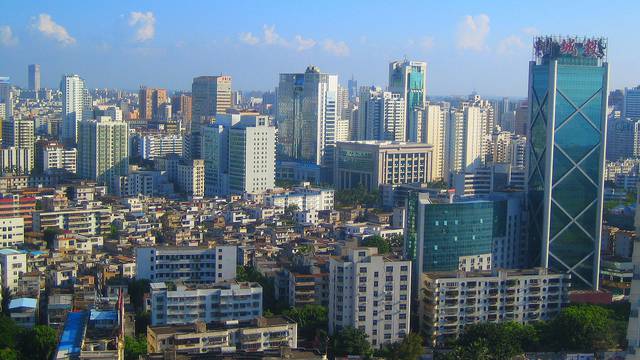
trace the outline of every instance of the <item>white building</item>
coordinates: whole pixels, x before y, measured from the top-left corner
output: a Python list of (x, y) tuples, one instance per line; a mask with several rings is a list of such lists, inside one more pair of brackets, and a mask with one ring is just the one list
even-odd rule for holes
[(448, 123), (449, 113), (449, 109), (439, 105), (428, 105), (424, 112), (424, 120), (422, 142), (433, 146), (433, 155), (431, 174), (432, 181), (439, 181), (445, 178), (444, 168), (446, 155), (445, 151), (446, 147), (446, 129), (445, 125)]
[(73, 148), (69, 149), (65, 149), (61, 144), (47, 144), (42, 150), (43, 166), (43, 170), (45, 173), (56, 172), (62, 170), (71, 173), (76, 173), (77, 169), (77, 149)]
[(142, 247), (136, 248), (137, 279), (148, 279), (152, 281), (174, 281), (178, 280), (208, 282), (220, 282), (234, 279), (236, 275), (236, 262), (237, 246), (219, 246), (215, 248), (185, 247)]
[(397, 260), (377, 254), (377, 248), (343, 249), (343, 256), (330, 258), (329, 299), (329, 333), (333, 334), (342, 329), (349, 326), (362, 330), (368, 335), (368, 339), (374, 347), (378, 348), (382, 345), (399, 341), (409, 333), (410, 302), (411, 290), (411, 261)]
[(262, 316), (262, 298), (263, 290), (259, 283), (241, 282), (224, 282), (186, 285), (178, 282), (174, 290), (169, 290), (165, 283), (156, 282), (151, 284), (151, 325), (187, 324), (201, 321), (206, 323), (230, 321), (249, 321)]
[(103, 116), (96, 120), (85, 120), (81, 121), (79, 126), (78, 147), (78, 166), (77, 173), (81, 178), (95, 180), (101, 185), (106, 185), (111, 188), (119, 178), (121, 176), (127, 175), (129, 162), (128, 145), (128, 123), (121, 121), (114, 121), (109, 117)]
[(27, 253), (12, 249), (0, 249), (0, 267), (2, 275), (2, 289), (8, 289), (14, 294), (18, 289), (18, 281), (21, 273), (27, 272)]
[(543, 268), (521, 270), (503, 270), (449, 273), (445, 272), (422, 273), (420, 281), (420, 306), (419, 310), (420, 330), (423, 336), (430, 339), (432, 346), (443, 343), (448, 339), (455, 339), (465, 325), (486, 322), (496, 323), (510, 321), (525, 323), (549, 319), (558, 314), (561, 308), (568, 303), (568, 292), (570, 285), (570, 273), (555, 274)]
[(13, 247), (20, 244), (24, 244), (24, 218), (20, 217), (2, 217), (0, 220), (0, 247), (6, 248), (7, 247)]
[(448, 156), (445, 167), (447, 180), (449, 174), (455, 173), (472, 171), (483, 164), (482, 153), (483, 134), (481, 109), (473, 106), (468, 106), (461, 110), (455, 109), (451, 110), (448, 132), (446, 149)]
[(276, 128), (269, 125), (268, 116), (246, 116), (241, 118), (241, 122), (231, 128), (229, 134), (229, 166), (228, 170), (229, 176), (229, 192), (234, 193), (260, 193), (275, 188), (275, 164), (276, 142)]
[(72, 146), (76, 144), (78, 140), (78, 127), (81, 120), (90, 118), (89, 114), (90, 106), (88, 103), (88, 94), (84, 80), (77, 75), (64, 75), (60, 84), (60, 89), (62, 93), (62, 125), (61, 140), (68, 146)]
[(33, 160), (33, 149), (12, 146), (10, 147), (1, 149), (0, 154), (0, 174), (5, 175), (25, 175), (30, 173), (34, 167)]
[(77, 234), (86, 235), (92, 235), (107, 234), (110, 230), (112, 215), (110, 207), (95, 205), (88, 205), (83, 207), (58, 209), (50, 211), (37, 211), (33, 213), (33, 227), (34, 231), (43, 231), (48, 228), (57, 228), (71, 231)]
[(144, 159), (153, 159), (170, 154), (183, 155), (183, 139), (181, 135), (171, 134), (145, 134), (140, 136), (139, 155)]
[(359, 140), (385, 140), (404, 141), (406, 137), (406, 127), (405, 101), (401, 94), (382, 91), (381, 89), (373, 87), (369, 89), (363, 89), (360, 94), (359, 124), (362, 128)]
[(269, 194), (264, 199), (266, 206), (271, 207), (283, 208), (285, 209), (291, 206), (296, 206), (300, 210), (315, 210), (319, 211), (326, 210), (333, 210), (334, 206), (334, 190), (308, 187), (297, 187), (292, 190), (283, 193)]
[(205, 193), (205, 169), (204, 160), (198, 159), (193, 159), (190, 164), (178, 164), (177, 169), (177, 184), (180, 191), (196, 197), (202, 197)]

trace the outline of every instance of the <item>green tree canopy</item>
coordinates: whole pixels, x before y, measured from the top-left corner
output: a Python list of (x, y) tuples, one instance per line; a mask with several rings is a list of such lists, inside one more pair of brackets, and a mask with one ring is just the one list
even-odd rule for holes
[(424, 352), (423, 339), (420, 335), (413, 333), (409, 333), (402, 341), (388, 345), (379, 352), (381, 356), (388, 360), (417, 360)]
[(378, 235), (374, 235), (365, 238), (362, 242), (362, 245), (368, 247), (376, 247), (379, 254), (386, 254), (391, 251), (391, 247), (390, 242)]
[(364, 331), (351, 327), (347, 327), (335, 333), (332, 339), (332, 348), (334, 356), (359, 355), (369, 357), (373, 352), (372, 348), (367, 339), (367, 335)]
[(19, 346), (24, 358), (39, 360), (50, 360), (56, 350), (57, 342), (57, 334), (55, 330), (49, 326), (37, 325), (32, 329), (24, 330), (20, 335), (20, 346)]
[(304, 339), (313, 339), (317, 334), (317, 330), (326, 330), (328, 323), (328, 317), (327, 308), (319, 305), (306, 305), (302, 307), (292, 308), (284, 311), (283, 315), (295, 321), (298, 326), (298, 332)]
[(612, 319), (615, 315), (613, 311), (600, 306), (592, 305), (575, 305), (563, 309), (559, 315), (548, 323), (548, 329), (543, 335), (546, 346), (555, 351), (577, 351), (594, 352), (607, 350), (616, 346), (616, 342), (614, 322)]
[(140, 336), (136, 338), (128, 336), (125, 336), (125, 360), (136, 360), (140, 357), (138, 356), (147, 354), (147, 342), (145, 336)]

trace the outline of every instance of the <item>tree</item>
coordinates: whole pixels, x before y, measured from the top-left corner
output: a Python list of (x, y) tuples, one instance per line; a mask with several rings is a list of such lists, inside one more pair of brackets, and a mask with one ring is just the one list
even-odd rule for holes
[(47, 249), (52, 249), (54, 241), (57, 235), (62, 234), (63, 230), (59, 228), (51, 227), (50, 228), (46, 228), (43, 232), (43, 237), (47, 245)]
[(141, 336), (137, 338), (132, 337), (128, 336), (125, 336), (125, 360), (136, 360), (140, 357), (138, 356), (147, 354), (147, 342), (145, 337)]
[(20, 332), (20, 329), (10, 317), (6, 316), (0, 316), (0, 348), (8, 348), (15, 349), (17, 343), (16, 339), (16, 335)]
[(147, 279), (131, 279), (128, 285), (128, 293), (130, 297), (132, 305), (137, 313), (143, 311), (144, 307), (144, 294), (150, 292), (150, 281)]
[(332, 351), (334, 356), (359, 355), (366, 357), (370, 357), (373, 352), (370, 344), (367, 339), (367, 335), (364, 331), (351, 327), (347, 327), (334, 334), (332, 344)]
[(57, 340), (57, 332), (52, 328), (45, 325), (36, 325), (33, 329), (25, 330), (20, 334), (20, 346), (19, 346), (24, 358), (40, 360), (47, 360), (51, 358), (56, 350)]
[(285, 306), (283, 303), (277, 301), (275, 297), (275, 288), (274, 279), (265, 277), (265, 276), (253, 267), (247, 267), (237, 266), (236, 277), (237, 281), (246, 282), (257, 282), (263, 287), (263, 308), (270, 311), (274, 314), (279, 314), (284, 310)]
[(491, 357), (497, 359), (509, 359), (525, 352), (525, 350), (534, 350), (537, 343), (537, 332), (533, 326), (512, 322), (506, 322), (504, 323), (483, 323), (467, 326), (457, 341), (457, 345), (469, 349), (479, 341), (486, 343), (491, 352)]
[(5, 348), (0, 350), (0, 360), (18, 360), (19, 354), (16, 350), (9, 348)]
[(391, 250), (391, 246), (389, 242), (385, 239), (378, 235), (374, 235), (368, 237), (363, 240), (362, 245), (368, 247), (376, 247), (379, 254), (388, 254)]
[(615, 325), (612, 319), (615, 316), (613, 311), (600, 306), (592, 305), (574, 305), (563, 309), (559, 315), (548, 324), (548, 330), (544, 334), (544, 342), (549, 349), (556, 351), (571, 351), (594, 352), (603, 351), (615, 347), (617, 339), (610, 335), (615, 334)]
[(423, 339), (419, 334), (411, 333), (401, 341), (390, 345), (386, 347), (380, 352), (383, 357), (388, 360), (417, 360), (424, 352), (423, 343)]
[(297, 323), (300, 336), (306, 339), (312, 339), (316, 337), (318, 330), (326, 330), (328, 323), (328, 317), (327, 308), (319, 305), (304, 305), (306, 306), (284, 310), (283, 315), (293, 320)]
[(136, 313), (135, 318), (135, 334), (138, 335), (142, 335), (146, 334), (147, 328), (147, 326), (151, 324), (151, 315), (149, 311), (144, 311)]

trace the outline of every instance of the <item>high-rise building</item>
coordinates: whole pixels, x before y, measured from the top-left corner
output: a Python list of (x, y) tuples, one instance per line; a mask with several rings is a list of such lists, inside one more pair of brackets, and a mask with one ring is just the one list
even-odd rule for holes
[(351, 327), (363, 330), (372, 346), (378, 349), (384, 344), (396, 342), (405, 337), (409, 332), (410, 305), (411, 291), (411, 261), (401, 260), (385, 255), (379, 255), (376, 248), (363, 248), (344, 248), (340, 256), (331, 257), (329, 267), (329, 333), (333, 334), (347, 327)]
[(223, 75), (219, 76), (202, 76), (194, 78), (192, 85), (192, 108), (191, 115), (192, 119), (191, 124), (189, 155), (192, 159), (198, 159), (202, 158), (201, 143), (201, 127), (207, 123), (218, 114), (225, 114), (232, 106), (232, 92), (231, 87), (232, 81), (231, 76)]
[(309, 66), (304, 73), (280, 74), (279, 85), (277, 95), (277, 112), (276, 119), (278, 126), (278, 154), (279, 160), (292, 160), (320, 165), (331, 166), (333, 161), (335, 142), (335, 128), (338, 115), (337, 110), (338, 76), (321, 73), (316, 66)]
[(29, 65), (28, 66), (28, 86), (29, 90), (36, 91), (36, 92), (40, 90), (40, 65), (38, 64), (31, 64)]
[(62, 171), (75, 174), (77, 170), (77, 149), (74, 148), (70, 149), (65, 149), (61, 144), (55, 143), (50, 143), (41, 148), (42, 156), (42, 160), (41, 169), (46, 173), (58, 172)]
[(358, 130), (362, 132), (362, 140), (380, 140), (405, 141), (406, 135), (405, 106), (405, 102), (401, 94), (382, 91), (378, 88), (372, 87), (368, 89), (362, 89), (360, 96), (360, 100), (361, 108), (359, 112), (360, 122), (363, 128)]
[(529, 117), (530, 113), (529, 108), (529, 103), (523, 100), (518, 106), (515, 112), (513, 124), (513, 132), (518, 135), (526, 136), (529, 122)]
[(120, 121), (114, 121), (109, 117), (104, 116), (94, 120), (84, 120), (80, 122), (79, 130), (77, 174), (82, 178), (95, 180), (100, 184), (112, 187), (118, 181), (120, 176), (127, 176), (129, 161), (128, 154), (128, 126), (126, 122)]
[(446, 131), (449, 120), (449, 109), (437, 104), (427, 106), (424, 112), (425, 117), (423, 129), (422, 142), (433, 146), (433, 158), (431, 178), (432, 181), (440, 181), (444, 179), (446, 175), (444, 171), (445, 161), (446, 155), (445, 151), (446, 147)]
[(0, 175), (25, 175), (30, 173), (34, 166), (33, 159), (33, 150), (31, 149), (12, 146), (0, 149)]
[(639, 119), (635, 120), (628, 118), (618, 118), (610, 117), (608, 121), (607, 130), (607, 135), (606, 158), (609, 161), (616, 161), (626, 159), (634, 156), (634, 152), (637, 126), (636, 125)]
[(62, 93), (62, 128), (61, 141), (67, 146), (75, 146), (78, 141), (78, 127), (79, 122), (88, 117), (85, 113), (87, 109), (87, 91), (84, 80), (79, 75), (64, 75), (60, 84), (60, 89)]
[(450, 174), (465, 172), (470, 172), (483, 165), (483, 130), (482, 113), (480, 107), (471, 106), (467, 106), (462, 109), (451, 109), (449, 116), (449, 121), (446, 138), (447, 157), (445, 166), (446, 172), (445, 180), (447, 180)]
[(359, 96), (358, 91), (358, 85), (357, 81), (352, 75), (352, 78), (348, 80), (347, 86), (348, 92), (348, 97), (350, 102), (355, 102), (358, 96)]
[(177, 165), (177, 183), (179, 191), (195, 197), (200, 197), (204, 196), (205, 190), (205, 169), (204, 160), (200, 159), (194, 159)]
[(192, 117), (192, 97), (188, 95), (183, 94), (179, 94), (172, 97), (172, 107), (173, 117), (176, 118), (180, 117), (183, 121), (185, 123), (190, 125)]
[(395, 93), (400, 94), (401, 98), (405, 100), (406, 137), (407, 141), (415, 142), (419, 141), (419, 137), (421, 134), (420, 124), (415, 117), (410, 115), (414, 114), (413, 110), (417, 108), (423, 110), (426, 106), (426, 78), (427, 64), (424, 62), (403, 60), (405, 61), (394, 61), (389, 64), (389, 91)]
[[(17, 149), (23, 149), (22, 154), (23, 156), (25, 154), (29, 156), (29, 160), (26, 164), (30, 165), (28, 166), (27, 173), (33, 168), (35, 159), (34, 160), (35, 141), (34, 120), (30, 118), (14, 118), (2, 122), (2, 145), (6, 147), (14, 147)], [(22, 156), (16, 157), (21, 158)]]
[(269, 125), (269, 120), (267, 116), (247, 116), (240, 119), (240, 123), (232, 127), (229, 132), (229, 166), (228, 170), (229, 176), (229, 192), (234, 193), (259, 193), (275, 188), (275, 163), (276, 141), (276, 128)]
[(561, 37), (541, 36), (534, 39), (534, 60), (530, 61), (529, 80), (530, 134), (528, 186), (528, 212), (530, 216), (529, 247), (533, 262), (560, 272), (570, 273), (576, 287), (588, 287), (597, 289), (599, 285), (599, 272), (604, 179), (603, 175), (607, 121), (606, 114), (608, 90), (608, 64), (606, 60), (606, 38)]
[(154, 119), (158, 119), (160, 116), (160, 110), (161, 106), (169, 101), (166, 89), (154, 88), (150, 88), (142, 86), (139, 91), (139, 103), (140, 119), (149, 120)]
[(624, 88), (624, 98), (623, 105), (622, 118), (627, 118), (636, 120), (640, 119), (640, 86), (633, 88)]
[(4, 104), (5, 111), (2, 113), (0, 113), (0, 117), (6, 120), (10, 119), (13, 115), (13, 103), (11, 87), (10, 78), (8, 77), (0, 77), (0, 104)]

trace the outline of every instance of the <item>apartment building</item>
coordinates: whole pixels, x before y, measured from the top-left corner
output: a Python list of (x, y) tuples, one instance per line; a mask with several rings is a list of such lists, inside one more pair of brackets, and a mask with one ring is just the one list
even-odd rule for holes
[(535, 268), (522, 270), (501, 270), (470, 272), (427, 272), (421, 274), (419, 298), (420, 304), (419, 310), (420, 332), (435, 346), (456, 338), (466, 325), (482, 322), (497, 322), (512, 321), (525, 323), (549, 319), (558, 313), (562, 307), (568, 303), (568, 292), (572, 275), (564, 273), (554, 273), (544, 268)]
[(194, 247), (166, 247), (142, 247), (136, 248), (136, 263), (137, 279), (148, 279), (152, 281), (177, 281), (220, 282), (234, 279), (236, 275), (236, 268), (237, 246), (219, 246), (214, 248)]
[(249, 321), (262, 316), (262, 286), (257, 283), (232, 281), (215, 283), (187, 284), (183, 283), (171, 284), (156, 282), (151, 284), (151, 322), (152, 326), (161, 325), (182, 324), (193, 323), (197, 321), (202, 321), (206, 323), (234, 320), (239, 321)]
[(26, 196), (11, 194), (0, 194), (0, 218), (17, 217), (22, 217), (24, 220), (24, 226), (27, 231), (32, 230), (32, 214), (36, 209), (36, 198), (31, 196)]
[(377, 248), (348, 248), (342, 250), (342, 255), (330, 258), (329, 295), (329, 333), (333, 334), (343, 328), (351, 326), (362, 330), (368, 335), (368, 339), (376, 349), (383, 345), (399, 341), (409, 333), (410, 300), (411, 288), (411, 262), (397, 259), (377, 254)]
[(21, 274), (27, 271), (27, 253), (13, 249), (0, 249), (0, 266), (2, 278), (2, 288), (7, 289), (13, 293), (17, 293), (19, 286), (19, 278)]
[(224, 323), (215, 323), (206, 324), (202, 322), (197, 322), (192, 324), (178, 325), (150, 326), (147, 330), (148, 353), (162, 353), (166, 351), (173, 351), (177, 354), (195, 354), (213, 352), (234, 352), (239, 350), (248, 351), (261, 351), (283, 347), (297, 348), (297, 324), (289, 319), (279, 316), (267, 318), (259, 317), (250, 322), (241, 324), (237, 321), (228, 321)]
[(20, 217), (6, 218), (0, 217), (0, 246), (4, 248), (9, 247), (13, 247), (24, 243), (24, 219)]
[(33, 213), (33, 229), (36, 231), (43, 231), (49, 228), (57, 228), (70, 231), (77, 234), (84, 235), (97, 235), (109, 233), (111, 222), (111, 207), (96, 205), (86, 205), (81, 207), (60, 209), (49, 211), (37, 211)]
[(319, 211), (324, 210), (333, 210), (334, 206), (334, 189), (324, 189), (305, 186), (306, 187), (297, 187), (290, 191), (272, 194), (265, 196), (265, 204), (269, 207), (287, 208), (290, 206), (296, 206), (300, 211), (315, 210)]

